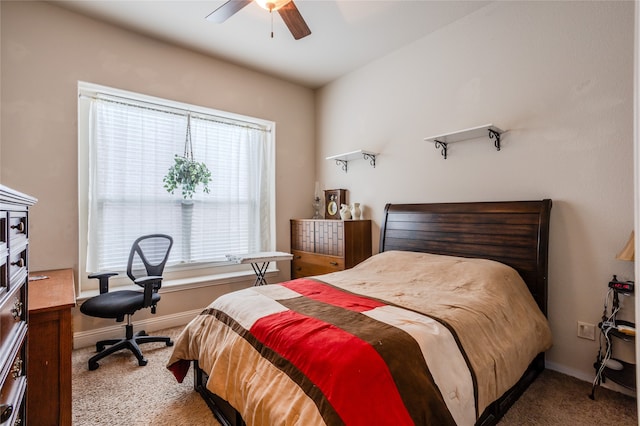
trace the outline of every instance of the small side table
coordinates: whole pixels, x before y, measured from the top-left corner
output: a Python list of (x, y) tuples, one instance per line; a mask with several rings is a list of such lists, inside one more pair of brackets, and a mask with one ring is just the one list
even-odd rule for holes
[(256, 275), (256, 279), (253, 286), (268, 284), (265, 277), (266, 272), (270, 262), (275, 261), (291, 260), (294, 256), (292, 254), (283, 252), (255, 252), (257, 253), (252, 253), (240, 255), (227, 255), (228, 260), (240, 264), (251, 264), (252, 267)]
[[(633, 288), (626, 287), (625, 290), (618, 290), (617, 284), (630, 284), (630, 282), (624, 283), (619, 282), (615, 275), (609, 285), (613, 290), (613, 297), (610, 316), (608, 313), (606, 304), (602, 319), (598, 325), (601, 335), (600, 343), (604, 338), (605, 344), (604, 352), (601, 344), (594, 366), (596, 373), (596, 377), (592, 386), (592, 391), (589, 397), (595, 400), (595, 390), (600, 384), (608, 379), (632, 391), (636, 391), (636, 365), (632, 362), (626, 362), (621, 359), (612, 358), (613, 341), (626, 342), (632, 346), (635, 346), (635, 324), (631, 322), (617, 319), (616, 314), (620, 306), (619, 299), (619, 293), (627, 294), (628, 291), (633, 292)], [(616, 284), (616, 288), (611, 286)]]
[(72, 361), (73, 339), (71, 309), (76, 305), (73, 269), (62, 269), (45, 271), (31, 272), (28, 293), (29, 328), (28, 333), (28, 360), (27, 379), (30, 385), (27, 395), (27, 416), (30, 424), (70, 426), (72, 405)]

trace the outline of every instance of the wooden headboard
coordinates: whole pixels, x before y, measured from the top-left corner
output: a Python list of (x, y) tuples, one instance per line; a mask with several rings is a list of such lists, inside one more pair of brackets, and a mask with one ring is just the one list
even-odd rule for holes
[(386, 204), (381, 230), (380, 251), (398, 250), (422, 252), (464, 257), (485, 258), (501, 262), (516, 269), (524, 280), (545, 316), (547, 315), (547, 287), (549, 220), (552, 201), (548, 199), (538, 201), (484, 202), (422, 204)]

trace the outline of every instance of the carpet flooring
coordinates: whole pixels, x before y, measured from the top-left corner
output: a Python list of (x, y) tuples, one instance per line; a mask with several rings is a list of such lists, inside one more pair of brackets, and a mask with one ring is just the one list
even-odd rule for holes
[[(74, 350), (72, 376), (73, 426), (145, 426), (149, 425), (174, 426), (219, 426), (208, 407), (193, 389), (193, 377), (190, 373), (183, 383), (179, 384), (165, 366), (172, 349), (162, 344), (151, 343), (141, 346), (149, 364), (140, 368), (135, 358), (127, 351), (121, 351), (102, 360), (98, 369), (94, 371), (88, 371), (87, 362), (96, 348), (83, 348)], [(588, 398), (592, 384), (546, 369), (508, 412), (498, 425), (503, 426), (543, 425), (598, 426), (638, 426), (638, 419), (635, 399), (603, 388), (598, 389), (595, 402)], [(153, 334), (177, 337), (181, 328), (170, 328)]]
[[(142, 352), (148, 361), (147, 366), (139, 367), (136, 358), (128, 351), (119, 351), (99, 361), (100, 367), (92, 372), (88, 370), (87, 361), (95, 352), (95, 347), (82, 348), (74, 350), (72, 356), (72, 426), (140, 426), (155, 425), (178, 426), (219, 426), (207, 405), (193, 388), (193, 374), (188, 374), (183, 383), (178, 383), (172, 374), (165, 366), (172, 349), (163, 343), (149, 343), (141, 345)], [(177, 337), (182, 328), (173, 328), (152, 333), (156, 335)]]

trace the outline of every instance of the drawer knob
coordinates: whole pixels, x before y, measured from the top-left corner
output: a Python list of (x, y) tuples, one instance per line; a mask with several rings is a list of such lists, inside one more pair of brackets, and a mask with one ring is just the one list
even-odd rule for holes
[(301, 255), (297, 255), (293, 258), (297, 259), (301, 259)]
[(330, 265), (334, 266), (338, 266), (338, 263), (336, 262), (330, 262)]
[(17, 358), (14, 363), (11, 369), (11, 373), (13, 378), (16, 379), (22, 375), (22, 369), (23, 363), (22, 359), (18, 358)]
[(11, 310), (12, 315), (13, 319), (17, 321), (21, 319), (22, 314), (22, 310), (23, 304), (20, 300), (16, 299), (15, 303), (14, 301), (14, 306)]
[(13, 411), (13, 405), (7, 404), (1, 404), (0, 407), (0, 422), (3, 423), (10, 419), (11, 415)]
[(25, 223), (22, 221), (19, 222), (19, 223), (15, 225), (11, 225), (11, 229), (16, 229), (18, 232), (23, 233), (25, 230)]
[(21, 268), (25, 266), (25, 262), (23, 258), (21, 258), (15, 262), (12, 262), (11, 265), (20, 267)]

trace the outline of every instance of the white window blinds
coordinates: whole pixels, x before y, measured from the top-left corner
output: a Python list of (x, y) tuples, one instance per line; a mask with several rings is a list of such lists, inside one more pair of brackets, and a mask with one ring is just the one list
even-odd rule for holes
[(190, 112), (190, 128), (194, 159), (205, 163), (211, 172), (210, 193), (204, 193), (200, 184), (192, 198), (184, 201), (179, 187), (171, 194), (164, 188), (163, 179), (176, 156), (184, 153), (187, 128), (187, 112), (132, 100), (106, 97), (92, 97), (90, 101), (87, 271), (124, 271), (132, 242), (142, 234), (165, 233), (174, 237), (174, 244), (167, 266), (223, 261), (226, 254), (273, 250), (272, 234), (274, 187), (274, 145), (270, 130), (262, 123), (247, 123), (201, 113)]

